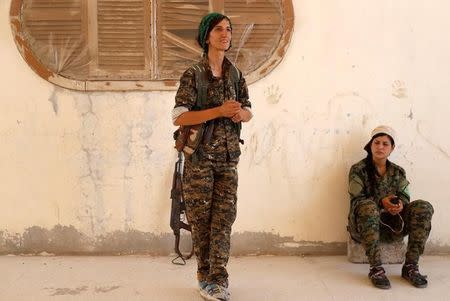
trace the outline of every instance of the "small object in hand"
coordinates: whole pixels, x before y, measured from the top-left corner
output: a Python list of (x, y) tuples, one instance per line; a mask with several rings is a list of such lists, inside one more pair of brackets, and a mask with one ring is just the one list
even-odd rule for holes
[(400, 201), (399, 197), (395, 197), (391, 199), (390, 202), (391, 204), (398, 205)]

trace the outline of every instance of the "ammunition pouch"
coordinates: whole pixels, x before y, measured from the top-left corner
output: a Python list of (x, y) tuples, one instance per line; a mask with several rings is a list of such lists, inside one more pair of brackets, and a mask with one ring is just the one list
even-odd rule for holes
[(203, 137), (205, 130), (205, 124), (204, 123), (200, 124), (187, 126), (181, 126), (174, 132), (175, 146), (178, 152), (183, 151), (186, 157), (190, 157), (198, 148), (203, 139)]

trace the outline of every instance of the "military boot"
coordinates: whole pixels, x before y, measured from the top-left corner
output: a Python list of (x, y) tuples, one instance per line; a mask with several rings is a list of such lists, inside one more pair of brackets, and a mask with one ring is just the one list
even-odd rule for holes
[(423, 288), (427, 287), (428, 282), (426, 278), (428, 277), (426, 275), (422, 275), (419, 273), (418, 266), (417, 264), (404, 264), (402, 268), (402, 277), (407, 280), (414, 286), (418, 288)]
[(390, 282), (385, 273), (385, 271), (383, 267), (380, 266), (370, 267), (370, 271), (368, 276), (374, 286), (381, 289), (388, 289), (391, 287)]

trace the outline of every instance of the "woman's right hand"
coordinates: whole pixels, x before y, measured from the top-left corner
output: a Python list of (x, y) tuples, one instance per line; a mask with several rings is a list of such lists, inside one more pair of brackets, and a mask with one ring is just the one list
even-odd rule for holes
[(401, 200), (399, 200), (398, 204), (393, 204), (391, 201), (396, 198), (398, 198), (394, 195), (389, 195), (385, 197), (381, 200), (381, 201), (384, 208), (387, 211), (392, 215), (394, 215), (400, 213), (403, 209), (403, 204)]
[(219, 111), (221, 116), (230, 118), (232, 117), (239, 112), (241, 108), (241, 104), (238, 102), (234, 100), (227, 100), (219, 107)]

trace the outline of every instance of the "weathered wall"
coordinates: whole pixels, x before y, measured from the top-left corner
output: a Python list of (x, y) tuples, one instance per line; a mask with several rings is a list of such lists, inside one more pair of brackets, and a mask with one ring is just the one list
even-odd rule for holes
[[(399, 131), (398, 145), (391, 159), (404, 167), (412, 184), (413, 197), (432, 201), (436, 211), (428, 251), (435, 252), (450, 252), (450, 230), (445, 213), (450, 210), (450, 192), (444, 188), (450, 185), (450, 128), (447, 124), (450, 92), (450, 40), (443, 30), (450, 25), (450, 2), (442, 0), (433, 1), (433, 5), (417, 0), (363, 2), (358, 0), (342, 1), (295, 0), (294, 5), (296, 20), (293, 38), (283, 61), (271, 74), (249, 87), (256, 117), (242, 132), (246, 142), (240, 164), (239, 211), (233, 237), (235, 254), (256, 254), (343, 253), (345, 249), (348, 200), (346, 192), (347, 172), (351, 164), (364, 156), (362, 148), (372, 127), (382, 123), (390, 124)], [(10, 0), (1, 0), (0, 5), (0, 205), (0, 253), (134, 253), (167, 254), (172, 249), (172, 239), (168, 225), (170, 205), (169, 198), (172, 170), (176, 155), (172, 148), (170, 113), (175, 92), (123, 93), (80, 93), (56, 87), (35, 75), (20, 56), (13, 41), (8, 20)]]

